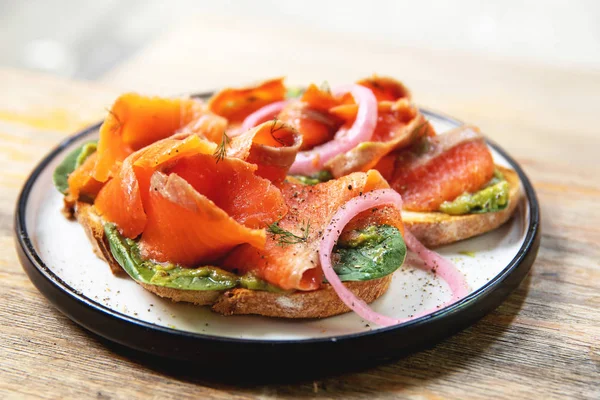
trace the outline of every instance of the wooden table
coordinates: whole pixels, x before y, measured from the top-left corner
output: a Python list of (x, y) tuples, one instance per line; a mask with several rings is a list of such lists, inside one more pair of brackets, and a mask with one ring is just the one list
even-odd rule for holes
[[(600, 134), (599, 130), (600, 73), (515, 64), (468, 55), (399, 48), (388, 42), (372, 43), (288, 27), (204, 17), (197, 18), (175, 30), (96, 83), (72, 82), (20, 71), (0, 70), (0, 280), (0, 397), (82, 398), (183, 397), (208, 398), (275, 398), (283, 396), (333, 398), (542, 398), (600, 398)], [(503, 305), (475, 325), (435, 347), (390, 364), (340, 376), (282, 384), (239, 385), (196, 375), (193, 371), (154, 363), (92, 336), (57, 311), (36, 290), (21, 269), (14, 250), (12, 222), (16, 196), (30, 169), (61, 139), (105, 116), (105, 109), (122, 90), (168, 93), (203, 91), (223, 86), (246, 83), (275, 75), (286, 75), (291, 83), (351, 81), (374, 72), (400, 77), (413, 91), (416, 102), (479, 125), (486, 134), (516, 157), (535, 184), (542, 208), (542, 244), (531, 274)]]

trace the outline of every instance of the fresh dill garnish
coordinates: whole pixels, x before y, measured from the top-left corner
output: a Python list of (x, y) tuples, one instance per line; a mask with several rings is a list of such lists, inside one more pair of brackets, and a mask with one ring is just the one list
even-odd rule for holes
[(425, 121), (416, 127), (414, 128), (412, 133), (416, 134), (420, 134), (421, 129), (424, 127), (426, 127), (425, 132), (423, 132), (423, 135), (427, 133), (429, 129), (428, 123), (430, 122), (426, 119)]
[(122, 126), (123, 125), (121, 121), (115, 112), (108, 108), (105, 108), (106, 111), (117, 121), (117, 125), (116, 130), (120, 129)]
[(277, 137), (275, 133), (282, 129), (286, 128), (286, 123), (279, 121), (276, 117), (273, 119), (273, 123), (270, 128), (270, 133), (273, 139), (279, 143), (284, 146), (286, 146), (286, 144), (282, 139)]
[(267, 231), (272, 234), (277, 241), (278, 241), (278, 245), (283, 246), (291, 244), (305, 243), (308, 240), (310, 227), (310, 221), (306, 221), (305, 227), (301, 228), (303, 232), (302, 236), (297, 235), (280, 227), (279, 225), (279, 221), (278, 221), (271, 224), (267, 227)]
[(227, 151), (227, 147), (230, 143), (231, 140), (229, 136), (224, 132), (223, 133), (221, 142), (218, 146), (213, 154), (216, 160), (216, 163), (224, 159)]

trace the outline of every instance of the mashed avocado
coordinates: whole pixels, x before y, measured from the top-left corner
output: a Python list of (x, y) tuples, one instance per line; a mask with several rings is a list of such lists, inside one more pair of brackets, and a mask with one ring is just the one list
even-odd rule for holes
[(483, 213), (500, 211), (508, 205), (509, 200), (510, 188), (508, 183), (500, 171), (496, 170), (493, 178), (484, 188), (472, 194), (468, 193), (464, 193), (452, 201), (447, 201), (441, 204), (440, 209), (441, 212), (452, 215), (462, 215), (470, 213)]

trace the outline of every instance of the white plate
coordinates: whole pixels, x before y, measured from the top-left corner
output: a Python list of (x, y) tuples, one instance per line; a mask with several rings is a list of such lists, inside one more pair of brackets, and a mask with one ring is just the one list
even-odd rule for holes
[[(354, 313), (318, 320), (290, 320), (251, 316), (224, 316), (211, 312), (209, 308), (164, 300), (146, 291), (129, 278), (120, 278), (112, 275), (106, 263), (97, 258), (81, 226), (76, 222), (67, 220), (61, 213), (62, 196), (53, 186), (51, 177), (54, 169), (67, 153), (83, 142), (97, 137), (97, 133), (90, 132), (61, 149), (40, 171), (33, 183), (25, 205), (26, 212), (25, 225), (34, 250), (50, 272), (78, 295), (117, 313), (138, 321), (186, 332), (231, 338), (274, 341), (340, 337), (380, 329), (367, 323)], [(498, 229), (478, 237), (440, 248), (439, 253), (453, 261), (465, 276), (472, 292), (478, 291), (504, 271), (524, 246), (530, 226), (530, 199), (525, 199), (509, 222)], [(394, 274), (389, 290), (371, 305), (377, 312), (397, 318), (403, 318), (437, 306), (449, 299), (450, 294), (445, 282), (416, 267), (414, 258), (409, 257), (404, 266)], [(456, 126), (457, 122), (435, 114), (427, 114), (439, 133)], [(511, 163), (497, 151), (492, 149), (496, 163), (511, 168)]]

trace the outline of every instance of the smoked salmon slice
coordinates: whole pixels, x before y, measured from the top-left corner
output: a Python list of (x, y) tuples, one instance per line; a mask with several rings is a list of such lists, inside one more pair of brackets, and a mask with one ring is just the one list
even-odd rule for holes
[[(277, 235), (268, 232), (264, 250), (245, 244), (236, 248), (225, 258), (222, 264), (225, 268), (238, 273), (250, 272), (267, 281), (284, 289), (313, 290), (319, 288), (322, 282), (322, 271), (319, 266), (318, 250), (323, 232), (338, 209), (350, 199), (370, 191), (390, 187), (377, 171), (372, 170), (366, 173), (353, 173), (338, 179), (310, 186), (285, 182), (282, 189), (289, 211), (278, 223), (278, 227), (290, 232), (302, 239), (296, 243), (282, 245)], [(403, 227), (400, 212), (391, 206), (379, 208), (362, 213), (348, 225), (345, 231), (365, 227), (372, 224), (389, 224), (403, 231)]]
[[(378, 120), (371, 140), (363, 143), (347, 152), (339, 154), (325, 164), (335, 178), (355, 171), (365, 171), (375, 167), (383, 157), (391, 152), (408, 146), (424, 136), (435, 136), (435, 130), (415, 106), (403, 98), (394, 102), (384, 101), (378, 103)], [(330, 111), (343, 118), (349, 118), (344, 126), (351, 126), (356, 114), (356, 105), (341, 105)]]
[(370, 89), (371, 89), (376, 98), (379, 102), (384, 101), (390, 101), (394, 102), (402, 98), (410, 100), (411, 94), (407, 87), (402, 83), (394, 78), (375, 75), (371, 77), (359, 80), (357, 83)]
[(203, 263), (212, 262), (237, 245), (244, 244), (262, 247), (265, 241), (265, 227), (288, 213), (282, 192), (268, 180), (256, 175), (258, 166), (236, 158), (226, 157), (219, 159), (215, 158), (216, 145), (195, 135), (180, 135), (176, 138), (163, 139), (132, 154), (125, 159), (117, 176), (109, 181), (100, 191), (95, 201), (96, 208), (105, 220), (116, 224), (120, 232), (126, 237), (135, 238), (141, 235), (140, 246), (142, 256), (161, 262), (171, 262), (191, 267)]
[(115, 102), (100, 129), (100, 138), (98, 144), (98, 157), (93, 177), (98, 181), (104, 182), (119, 170), (121, 162), (132, 152), (166, 137), (173, 135), (176, 131), (196, 118), (201, 111), (201, 103), (193, 99), (172, 99), (142, 96), (134, 93), (128, 93), (119, 97)]
[[(426, 135), (435, 135), (435, 131), (419, 111), (410, 101), (410, 91), (401, 83), (391, 78), (375, 76), (356, 82), (370, 89), (378, 102), (377, 123), (371, 139), (348, 151), (338, 154), (323, 165), (336, 178), (354, 172), (360, 171), (364, 172), (372, 168), (386, 155), (394, 150), (408, 146), (419, 138)], [(328, 88), (320, 88), (313, 84), (309, 86), (300, 99), (290, 101), (280, 113), (277, 118), (300, 132), (303, 140), (300, 150), (309, 150), (317, 146), (344, 136), (344, 132), (348, 131), (354, 123), (359, 107), (349, 93), (335, 97)]]
[(190, 267), (214, 262), (236, 246), (245, 243), (252, 247), (263, 248), (266, 238), (265, 229), (250, 229), (236, 221), (207, 197), (199, 193), (184, 179), (173, 173), (169, 175), (157, 171), (151, 176), (148, 202), (145, 206), (148, 220), (139, 244), (142, 257), (161, 262), (174, 263)]
[(286, 89), (283, 82), (283, 78), (276, 78), (261, 83), (255, 86), (240, 88), (228, 88), (220, 91), (210, 98), (208, 105), (209, 110), (215, 114), (224, 117), (228, 120), (230, 125), (240, 123), (249, 115), (255, 111), (271, 103), (285, 99)]
[(282, 193), (268, 180), (257, 176), (257, 166), (236, 158), (226, 158), (216, 163), (213, 154), (196, 154), (191, 156), (183, 157), (171, 163), (163, 171), (168, 174), (177, 174), (192, 186), (197, 192), (211, 200), (219, 208), (236, 221), (247, 227), (254, 228), (264, 228), (272, 222), (277, 220), (287, 213), (287, 208)]
[(92, 177), (92, 173), (95, 167), (97, 156), (96, 152), (90, 155), (81, 165), (70, 174), (68, 178), (69, 190), (69, 201), (75, 201), (79, 198), (80, 194), (85, 195), (92, 198), (95, 197), (102, 187), (103, 184)]
[(257, 175), (265, 178), (276, 184), (280, 184), (285, 178), (290, 167), (293, 163), (302, 142), (302, 137), (297, 130), (293, 129), (291, 126), (280, 121), (275, 120), (266, 122), (242, 134), (232, 138), (226, 152), (228, 157), (237, 158), (258, 165)]
[(201, 140), (197, 135), (191, 135), (182, 140), (172, 139), (164, 139), (134, 153), (126, 158), (116, 176), (103, 186), (95, 200), (94, 204), (99, 213), (108, 221), (115, 223), (123, 235), (130, 238), (136, 238), (143, 230), (147, 221), (144, 209), (144, 197), (147, 197), (151, 174), (166, 162), (188, 155), (203, 152), (211, 154), (215, 147), (212, 143)]
[(451, 201), (465, 192), (474, 192), (482, 188), (493, 176), (495, 168), (494, 161), (483, 137), (474, 127), (464, 126), (444, 134), (431, 137), (425, 137), (410, 148), (391, 154), (376, 167), (388, 179), (390, 186), (402, 195), (405, 209), (415, 211), (438, 211), (441, 204), (445, 201)]

